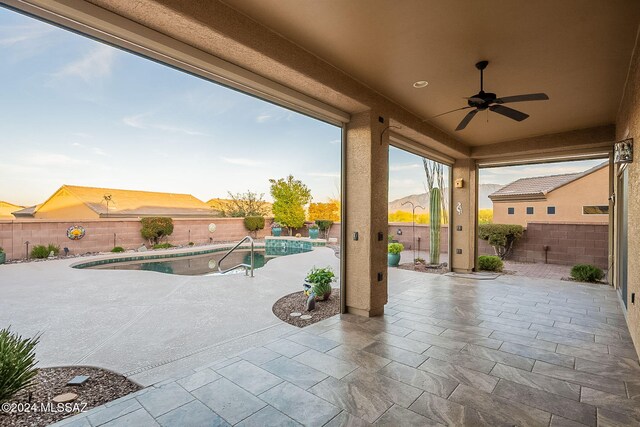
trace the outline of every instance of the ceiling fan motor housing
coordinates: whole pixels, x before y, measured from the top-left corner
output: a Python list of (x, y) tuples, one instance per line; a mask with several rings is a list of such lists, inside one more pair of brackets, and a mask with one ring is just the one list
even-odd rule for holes
[(485, 93), (484, 91), (480, 91), (478, 94), (474, 95), (468, 99), (468, 105), (471, 107), (477, 108), (480, 110), (484, 110), (488, 108), (490, 104), (494, 103), (497, 97), (496, 93)]

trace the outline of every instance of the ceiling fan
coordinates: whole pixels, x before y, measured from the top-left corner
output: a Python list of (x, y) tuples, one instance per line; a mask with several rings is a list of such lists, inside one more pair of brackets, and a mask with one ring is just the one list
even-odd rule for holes
[(483, 72), (489, 62), (487, 61), (481, 61), (475, 64), (476, 68), (480, 71), (480, 92), (468, 98), (467, 97), (468, 106), (449, 111), (433, 117), (437, 117), (457, 111), (473, 108), (462, 120), (455, 129), (456, 132), (464, 129), (479, 111), (489, 110), (514, 120), (518, 121), (522, 121), (529, 117), (529, 115), (514, 109), (504, 106), (503, 104), (518, 102), (547, 100), (550, 98), (544, 93), (539, 93), (510, 96), (498, 98), (495, 93), (486, 93), (483, 89)]

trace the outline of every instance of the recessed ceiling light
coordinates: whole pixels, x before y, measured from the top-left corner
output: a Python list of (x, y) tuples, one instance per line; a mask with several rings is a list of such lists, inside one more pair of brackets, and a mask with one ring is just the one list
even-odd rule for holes
[(427, 86), (429, 82), (422, 80), (420, 81), (416, 81), (413, 85), (414, 88), (423, 88)]

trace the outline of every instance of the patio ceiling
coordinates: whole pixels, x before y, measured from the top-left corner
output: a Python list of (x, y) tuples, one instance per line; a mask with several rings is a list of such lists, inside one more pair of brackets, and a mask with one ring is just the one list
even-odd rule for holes
[[(462, 0), (448, 1), (329, 0), (321, 1), (277, 0), (224, 0), (227, 4), (345, 72), (374, 90), (465, 143), (476, 146), (613, 123), (619, 106), (640, 19), (640, 2), (633, 0), (598, 0), (492, 1), (474, 2)], [(526, 93), (546, 92), (550, 101), (514, 104), (515, 108), (530, 114), (531, 118), (519, 123), (495, 114), (480, 114), (461, 132), (453, 131), (466, 112), (457, 112), (437, 118), (433, 115), (467, 105), (462, 97), (474, 95), (479, 90), (479, 74), (473, 65), (483, 58), (490, 61), (485, 77), (485, 89), (503, 96)], [(424, 89), (413, 89), (412, 83), (419, 80), (427, 80), (430, 84)]]

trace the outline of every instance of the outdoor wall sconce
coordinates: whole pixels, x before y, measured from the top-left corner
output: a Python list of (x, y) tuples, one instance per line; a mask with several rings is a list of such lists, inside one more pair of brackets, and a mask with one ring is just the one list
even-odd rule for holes
[(464, 186), (464, 180), (461, 178), (454, 180), (454, 187), (457, 188), (463, 188)]
[(401, 235), (403, 234), (402, 229), (398, 228), (396, 233), (397, 235)]
[(615, 143), (614, 148), (614, 163), (617, 164), (633, 163), (633, 138), (629, 138)]

